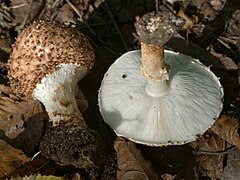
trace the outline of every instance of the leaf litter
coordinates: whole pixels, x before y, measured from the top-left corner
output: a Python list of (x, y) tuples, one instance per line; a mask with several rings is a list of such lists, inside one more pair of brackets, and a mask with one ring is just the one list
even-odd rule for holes
[[(129, 2), (114, 0), (103, 1), (99, 0), (89, 1), (80, 0), (68, 1), (56, 0), (58, 1), (7, 0), (1, 1), (0, 12), (1, 23), (0, 55), (3, 66), (7, 59), (2, 56), (9, 56), (14, 38), (28, 24), (36, 20), (55, 20), (66, 25), (78, 28), (89, 37), (96, 49), (97, 59), (94, 71), (79, 84), (80, 89), (78, 103), (88, 124), (99, 132), (113, 148), (113, 143), (118, 156), (118, 179), (142, 177), (146, 179), (176, 179), (180, 178), (187, 179), (200, 179), (204, 178), (217, 179), (237, 179), (239, 175), (239, 124), (240, 101), (239, 42), (239, 8), (238, 1), (232, 2), (227, 0), (201, 1), (168, 1), (159, 4), (159, 9), (164, 10), (183, 13), (190, 24), (181, 34), (168, 43), (167, 48), (190, 55), (198, 59), (208, 66), (219, 76), (225, 92), (223, 113), (212, 128), (195, 142), (185, 146), (179, 147), (159, 148), (143, 147), (121, 138), (116, 139), (112, 132), (103, 122), (99, 114), (97, 103), (97, 91), (100, 85), (102, 76), (111, 63), (121, 54), (130, 49), (138, 48), (137, 40), (133, 36), (134, 31), (133, 24), (136, 16), (140, 16), (147, 12), (155, 9), (155, 1), (137, 0)], [(40, 103), (33, 100), (22, 100), (12, 94), (8, 86), (0, 85), (0, 132), (1, 141), (6, 147), (14, 149), (15, 155), (4, 152), (2, 154), (12, 160), (22, 155), (27, 158), (17, 167), (13, 166), (5, 175), (16, 169), (14, 176), (27, 174), (27, 169), (21, 170), (25, 164), (34, 168), (30, 172), (37, 175), (39, 167), (43, 166), (40, 172), (47, 174), (44, 170), (48, 162), (40, 157), (29, 162), (29, 158), (38, 152), (39, 143), (44, 133), (47, 120), (46, 114)], [(0, 71), (1, 78), (6, 83), (6, 70)], [(54, 165), (48, 173), (57, 174), (53, 167), (58, 167)], [(73, 170), (65, 167), (66, 171), (62, 171), (71, 174)], [(5, 161), (1, 160), (0, 164), (9, 165)], [(188, 165), (184, 167), (183, 163), (188, 161)], [(81, 172), (78, 176), (81, 180)], [(195, 11), (190, 8), (194, 7)]]

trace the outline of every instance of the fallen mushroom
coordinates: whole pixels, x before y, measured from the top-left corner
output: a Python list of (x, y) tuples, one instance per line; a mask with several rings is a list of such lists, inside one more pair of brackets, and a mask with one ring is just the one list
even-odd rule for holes
[(101, 114), (105, 122), (115, 131), (117, 135), (125, 137), (135, 142), (152, 146), (155, 146), (183, 144), (194, 140), (211, 126), (218, 117), (222, 109), (223, 90), (218, 79), (210, 70), (197, 60), (183, 54), (173, 52), (164, 49), (164, 45), (175, 33), (182, 24), (180, 20), (167, 13), (154, 13), (152, 12), (145, 15), (135, 23), (137, 33), (141, 42), (141, 51), (137, 50), (125, 53), (112, 64), (104, 76), (99, 92), (99, 106)]
[[(114, 167), (114, 164), (104, 165), (113, 154), (108, 155), (103, 142), (95, 130), (88, 128), (78, 108), (75, 97), (78, 81), (82, 79), (93, 67), (95, 57), (93, 49), (88, 40), (77, 30), (68, 28), (54, 22), (36, 22), (23, 30), (16, 40), (12, 53), (8, 62), (9, 71), (8, 75), (11, 87), (17, 94), (27, 98), (32, 97), (40, 101), (44, 106), (54, 127), (48, 128), (40, 145), (41, 154), (52, 159), (59, 164), (64, 165), (72, 165), (78, 168), (82, 168), (92, 176), (96, 176), (105, 172), (105, 167)], [(114, 170), (110, 173), (114, 174)]]

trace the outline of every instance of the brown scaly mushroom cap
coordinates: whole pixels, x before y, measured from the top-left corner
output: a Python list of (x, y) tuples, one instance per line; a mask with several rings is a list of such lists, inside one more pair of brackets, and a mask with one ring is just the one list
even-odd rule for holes
[(81, 120), (82, 125), (86, 125), (79, 110), (75, 99), (75, 95), (78, 81), (82, 79), (93, 67), (95, 55), (92, 47), (87, 39), (81, 33), (76, 30), (65, 27), (54, 22), (41, 22), (36, 22), (23, 30), (16, 40), (11, 56), (8, 62), (9, 72), (8, 76), (10, 81), (11, 88), (18, 94), (26, 98), (32, 97), (43, 103), (51, 121), (53, 122), (53, 125), (57, 125), (61, 122), (63, 123), (77, 121)]
[(31, 25), (23, 30), (17, 38), (15, 43), (13, 49), (11, 56), (8, 62), (9, 71), (8, 75), (12, 89), (19, 95), (27, 97), (31, 97), (36, 84), (40, 82), (43, 77), (50, 74), (55, 71), (58, 65), (63, 64), (76, 64), (82, 67), (85, 67), (88, 72), (93, 67), (95, 55), (93, 49), (90, 44), (88, 40), (81, 33), (74, 29), (70, 29), (63, 26), (57, 23), (53, 22), (45, 22), (41, 21), (39, 22), (35, 22)]

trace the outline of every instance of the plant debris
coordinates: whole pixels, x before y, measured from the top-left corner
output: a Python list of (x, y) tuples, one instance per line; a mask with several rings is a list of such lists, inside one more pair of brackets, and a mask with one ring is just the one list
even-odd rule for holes
[(0, 160), (0, 178), (10, 173), (15, 170), (15, 169), (23, 164), (24, 164), (30, 160), (21, 150), (17, 149), (14, 148), (5, 142), (6, 141), (0, 140), (0, 155), (1, 153)]
[(117, 137), (114, 144), (115, 150), (117, 151), (118, 167), (117, 175), (117, 179), (146, 179), (157, 180), (160, 178), (158, 174), (153, 166), (150, 161), (148, 161), (143, 158), (139, 149), (137, 149), (133, 142), (132, 142), (120, 137)]
[(101, 177), (104, 179), (110, 179), (116, 177), (115, 172), (115, 159), (114, 154), (107, 154), (106, 148), (104, 144), (97, 133), (93, 130), (89, 128), (85, 128), (78, 126), (70, 125), (72, 126), (58, 126), (48, 129), (40, 145), (41, 152), (45, 157), (50, 158), (62, 166), (66, 166), (71, 165), (76, 167), (85, 171), (86, 175), (89, 179), (98, 179)]
[(224, 159), (226, 155), (226, 153), (224, 153), (225, 149), (225, 142), (219, 137), (213, 134), (206, 133), (205, 135), (201, 137), (196, 141), (192, 143), (190, 143), (191, 145), (194, 149), (194, 153), (196, 157), (197, 167), (196, 171), (198, 175), (199, 180), (200, 179), (208, 177), (212, 179), (217, 179), (222, 172), (223, 172), (224, 164)]

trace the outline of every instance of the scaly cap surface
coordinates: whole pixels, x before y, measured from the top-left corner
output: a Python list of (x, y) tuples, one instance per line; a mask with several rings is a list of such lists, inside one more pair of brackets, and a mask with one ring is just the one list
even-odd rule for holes
[(10, 85), (15, 92), (20, 95), (27, 97), (31, 97), (32, 93), (36, 86), (40, 82), (43, 77), (55, 71), (58, 65), (63, 64), (76, 64), (82, 67), (85, 67), (88, 72), (93, 67), (95, 55), (93, 49), (90, 44), (88, 40), (79, 32), (77, 30), (68, 28), (54, 22), (45, 22), (41, 21), (39, 22), (35, 22), (31, 25), (23, 30), (18, 37), (13, 47), (12, 53), (8, 62), (9, 71), (8, 76), (10, 81)]

